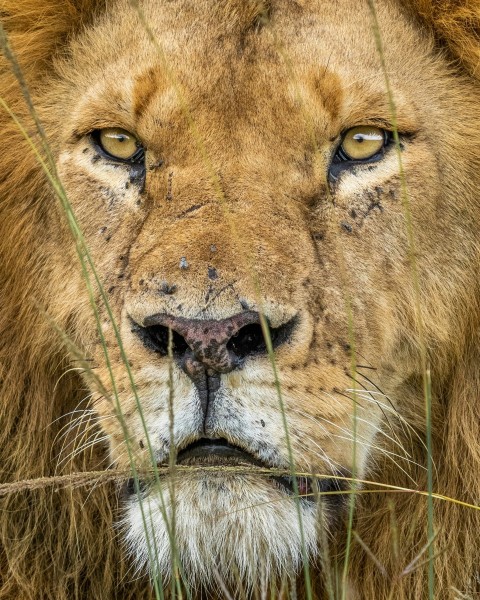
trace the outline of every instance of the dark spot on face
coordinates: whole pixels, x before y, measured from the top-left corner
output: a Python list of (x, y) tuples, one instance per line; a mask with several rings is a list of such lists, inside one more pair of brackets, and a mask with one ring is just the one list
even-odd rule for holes
[(140, 448), (143, 449), (144, 449), (144, 442), (141, 440), (140, 439), (139, 444)]
[(152, 171), (163, 166), (164, 165), (164, 161), (161, 159), (149, 166), (149, 171)]
[(246, 300), (242, 299), (240, 299), (240, 304), (243, 310), (249, 310), (249, 306)]
[(265, 427), (265, 423), (263, 419), (261, 419), (260, 422), (262, 427)]
[(313, 235), (313, 239), (319, 241), (324, 239), (324, 233), (322, 232), (314, 232)]
[(171, 295), (175, 293), (177, 290), (177, 286), (173, 284), (171, 285), (167, 283), (169, 282), (163, 281), (160, 287), (160, 293), (167, 295)]
[(111, 286), (108, 290), (109, 295), (110, 294), (113, 293), (114, 289), (115, 291), (115, 286)]
[(352, 231), (352, 226), (347, 222), (342, 222), (341, 224), (342, 230), (343, 228), (346, 232), (351, 233)]
[(83, 149), (82, 153), (84, 154), (88, 152), (89, 148), (87, 147)]
[(130, 187), (130, 183), (128, 180), (125, 184), (125, 189), (129, 189)]
[(206, 305), (209, 301), (211, 297), (214, 292), (214, 288), (211, 286), (210, 285), (205, 296), (205, 300), (204, 301)]
[(92, 164), (94, 164), (99, 161), (101, 157), (100, 156), (99, 154), (95, 154), (92, 158), (91, 160)]
[(107, 229), (106, 225), (105, 227), (104, 225), (102, 228), (101, 226), (100, 232), (101, 234), (105, 233), (105, 232)]
[(350, 214), (350, 215), (354, 220), (357, 216), (357, 214), (355, 210), (356, 209), (351, 209)]
[(374, 210), (377, 209), (381, 212), (383, 212), (383, 207), (379, 201), (377, 200), (373, 200), (370, 204), (367, 209), (367, 215)]
[(182, 218), (198, 210), (203, 206), (205, 205), (200, 204), (196, 204), (192, 206), (180, 213), (177, 218)]
[(144, 283), (144, 279), (140, 279), (139, 281), (139, 285), (142, 286), (143, 286), (145, 282)]
[(130, 173), (129, 182), (139, 187), (141, 191), (143, 191), (145, 183), (146, 170), (144, 164), (135, 164), (130, 167)]
[(173, 199), (172, 188), (173, 176), (173, 172), (170, 172), (168, 176), (167, 185), (167, 189), (166, 200), (168, 201), (172, 201)]
[(111, 188), (104, 186), (100, 186), (99, 190), (102, 194), (108, 201), (108, 208), (112, 207), (117, 203), (118, 199), (117, 194)]
[(215, 280), (218, 278), (218, 274), (215, 268), (211, 267), (208, 267), (208, 278), (211, 280)]
[(183, 309), (183, 305), (182, 304), (178, 304), (180, 305), (176, 305), (178, 306), (176, 307), (178, 311), (181, 311)]

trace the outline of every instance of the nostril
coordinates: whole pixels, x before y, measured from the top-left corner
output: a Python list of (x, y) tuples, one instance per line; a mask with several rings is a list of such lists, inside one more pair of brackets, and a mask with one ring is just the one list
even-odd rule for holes
[[(154, 351), (166, 356), (169, 354), (169, 344), (171, 343), (171, 348), (172, 355), (181, 356), (185, 354), (189, 347), (186, 341), (179, 333), (164, 326), (158, 325), (154, 325), (148, 327), (142, 328), (148, 339), (149, 344)], [(171, 332), (171, 342), (170, 341), (170, 330)]]
[[(259, 323), (252, 323), (241, 328), (236, 334), (232, 336), (227, 344), (227, 349), (240, 358), (246, 358), (247, 356), (260, 353), (264, 354), (268, 351), (262, 327)], [(293, 330), (295, 323), (295, 319), (293, 319), (282, 326), (275, 328), (269, 327), (269, 333), (273, 350), (288, 340)]]
[(240, 329), (236, 334), (231, 337), (227, 344), (227, 349), (240, 358), (244, 358), (251, 354), (266, 351), (266, 345), (262, 329), (260, 324), (249, 324)]

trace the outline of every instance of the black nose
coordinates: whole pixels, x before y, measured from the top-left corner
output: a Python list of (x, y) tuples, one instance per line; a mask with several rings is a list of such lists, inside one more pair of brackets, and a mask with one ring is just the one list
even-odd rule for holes
[[(258, 312), (246, 311), (222, 320), (196, 320), (164, 314), (158, 314), (145, 318), (143, 326), (139, 330), (148, 346), (163, 355), (169, 355), (169, 343), (174, 357), (180, 360), (183, 369), (193, 379), (197, 379), (200, 371), (206, 371), (210, 375), (214, 373), (226, 373), (242, 366), (246, 358), (253, 355), (267, 354), (267, 349)], [(269, 328), (273, 347), (276, 347), (288, 339), (293, 325), (293, 320), (277, 328)]]

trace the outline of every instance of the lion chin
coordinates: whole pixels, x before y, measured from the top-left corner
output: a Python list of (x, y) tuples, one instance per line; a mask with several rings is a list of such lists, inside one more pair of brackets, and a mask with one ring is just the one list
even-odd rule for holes
[(233, 589), (240, 580), (245, 591), (260, 590), (270, 582), (287, 578), (294, 580), (304, 560), (315, 560), (318, 550), (317, 530), (320, 524), (316, 505), (312, 502), (301, 503), (299, 517), (295, 500), (267, 483), (249, 477), (212, 475), (200, 478), (189, 477), (179, 479), (174, 486), (175, 520), (172, 520), (172, 491), (167, 485), (160, 491), (147, 495), (140, 509), (138, 498), (129, 502), (126, 516), (122, 524), (128, 548), (135, 560), (138, 571), (148, 570), (152, 578), (159, 578), (167, 583), (172, 575), (172, 547), (182, 571), (191, 589), (214, 589), (220, 580)]

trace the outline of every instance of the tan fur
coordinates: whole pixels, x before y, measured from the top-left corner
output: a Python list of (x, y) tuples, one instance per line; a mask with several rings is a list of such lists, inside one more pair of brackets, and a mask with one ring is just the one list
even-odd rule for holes
[[(417, 258), (412, 265), (397, 157), (393, 150), (371, 170), (343, 175), (333, 187), (325, 181), (332, 150), (341, 131), (365, 122), (388, 123), (391, 114), (367, 4), (313, 0), (143, 2), (141, 6), (162, 48), (154, 47), (128, 2), (0, 0), (0, 14), (48, 137), (59, 172), (86, 239), (121, 332), (158, 460), (169, 452), (168, 365), (139, 343), (126, 314), (141, 324), (150, 314), (166, 312), (189, 318), (224, 319), (240, 311), (240, 300), (265, 313), (274, 328), (300, 314), (292, 342), (278, 349), (276, 359), (298, 468), (332, 474), (332, 465), (352, 469), (352, 387), (358, 389), (358, 474), (366, 479), (425, 491), (425, 418), (420, 347), (425, 344), (433, 389), (434, 491), (475, 505), (480, 499), (480, 422), (478, 240), (480, 212), (479, 2), (380, 1), (376, 5), (404, 148), (402, 155)], [(123, 433), (111, 402), (112, 389), (72, 239), (57, 199), (14, 122), (0, 110), (2, 148), (0, 178), (0, 458), (2, 481), (114, 466), (128, 469)], [(146, 571), (136, 577), (115, 524), (136, 511), (135, 503), (119, 503), (116, 488), (16, 494), (0, 500), (0, 599), (153, 598)], [(349, 566), (349, 585), (353, 599), (426, 599), (426, 498), (412, 494), (369, 494), (358, 497), (355, 529), (364, 546), (354, 541)], [(224, 534), (217, 524), (228, 506), (226, 528), (272, 559), (272, 579), (282, 576), (279, 555), (295, 556), (295, 547), (272, 550), (273, 541), (294, 539), (294, 505), (264, 479), (227, 476), (215, 495), (217, 479), (203, 479), (209, 494), (196, 493), (198, 480), (186, 476), (180, 487), (180, 543), (190, 551), (188, 510), (195, 510), (195, 535)], [(289, 462), (269, 359), (259, 358), (226, 376), (207, 434), (242, 444), (278, 467)], [(473, 597), (480, 592), (480, 512), (435, 499), (435, 599)], [(87, 140), (90, 130), (117, 125), (136, 133), (148, 148), (145, 191), (123, 169), (106, 166)], [(145, 434), (108, 317), (95, 289), (119, 395), (138, 464), (148, 464)], [(180, 369), (174, 370), (175, 441), (182, 446), (199, 436), (194, 420), (198, 408), (191, 382)], [(0, 93), (38, 144), (39, 140), (8, 60), (0, 63)], [(257, 532), (230, 508), (243, 495), (247, 504), (260, 497), (266, 508), (252, 508), (248, 515), (263, 526), (277, 515), (277, 530)], [(77, 357), (56, 329), (63, 330), (93, 365), (108, 394), (101, 394), (91, 377), (75, 372)], [(69, 459), (69, 453), (91, 438), (92, 432), (106, 432), (108, 439)], [(225, 561), (216, 563), (225, 576), (229, 559), (241, 565), (231, 536)], [(87, 416), (75, 426), (76, 412), (92, 409), (102, 418), (99, 430)], [(330, 552), (342, 558), (346, 528), (341, 526)], [(325, 596), (319, 571), (313, 566), (316, 598)], [(351, 380), (352, 345), (356, 364), (371, 366)], [(178, 286), (174, 295), (162, 293), (164, 282)], [(417, 313), (416, 276), (420, 292), (421, 318)], [(141, 531), (131, 545), (140, 555)], [(220, 277), (214, 280), (206, 275), (212, 265)], [(198, 516), (205, 513), (214, 520), (206, 526)], [(362, 386), (375, 393), (362, 397)], [(162, 530), (159, 516), (153, 534)]]

